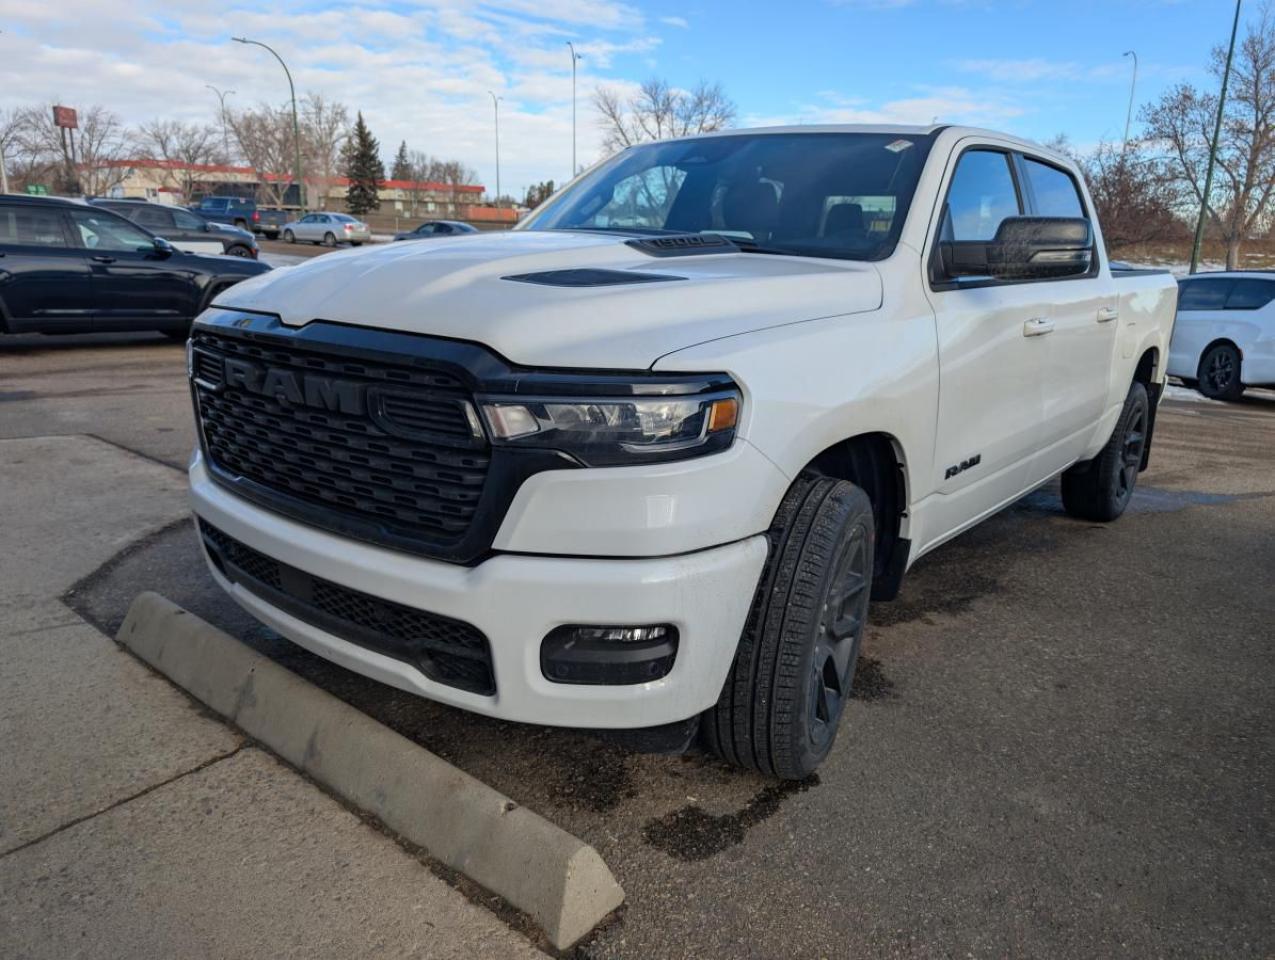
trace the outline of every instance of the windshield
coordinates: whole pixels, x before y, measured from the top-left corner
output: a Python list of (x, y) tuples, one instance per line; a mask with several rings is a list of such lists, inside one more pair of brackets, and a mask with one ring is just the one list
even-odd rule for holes
[(600, 167), (534, 215), (521, 228), (535, 230), (600, 230), (636, 233), (713, 233), (732, 238), (744, 248), (764, 252), (865, 260), (883, 259), (893, 251), (933, 137), (884, 133), (793, 133), (789, 134), (738, 134), (650, 144), (632, 148)]

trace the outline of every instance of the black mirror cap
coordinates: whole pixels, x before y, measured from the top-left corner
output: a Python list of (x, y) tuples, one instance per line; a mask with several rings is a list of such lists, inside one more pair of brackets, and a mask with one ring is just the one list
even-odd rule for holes
[(152, 242), (154, 250), (158, 255), (165, 258), (170, 257), (177, 252), (175, 247), (168, 241), (161, 237), (154, 237)]
[(1087, 218), (1043, 217), (1010, 217), (1001, 222), (994, 241), (987, 246), (987, 265), (989, 275), (1001, 280), (1062, 278), (1088, 273), (1093, 263), (1094, 245), (1092, 226)]

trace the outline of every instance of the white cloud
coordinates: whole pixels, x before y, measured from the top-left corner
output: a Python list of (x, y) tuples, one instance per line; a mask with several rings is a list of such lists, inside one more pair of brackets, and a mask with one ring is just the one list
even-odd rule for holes
[(680, 16), (665, 16), (659, 18), (659, 22), (666, 25), (682, 29), (689, 29), (689, 22), (684, 18)]
[(796, 124), (893, 124), (928, 125), (933, 122), (969, 124), (983, 126), (1001, 126), (1027, 112), (1025, 107), (1002, 94), (951, 86), (947, 87), (918, 87), (915, 96), (902, 97), (875, 103), (857, 98), (847, 98), (829, 90), (821, 93), (819, 102), (796, 105), (790, 113), (745, 117), (745, 126), (760, 126)]
[(134, 125), (159, 117), (214, 123), (217, 100), (204, 84), (234, 89), (227, 106), (286, 102), (288, 87), (276, 61), (264, 50), (231, 43), (231, 33), (271, 43), (289, 63), (299, 96), (311, 89), (363, 113), (389, 161), (401, 139), (412, 148), (459, 159), (476, 168), (489, 190), (495, 186), (493, 113), (488, 89), (500, 94), (501, 186), (515, 195), (534, 180), (567, 178), (571, 155), (571, 62), (564, 42), (571, 38), (583, 56), (578, 75), (578, 141), (580, 162), (591, 162), (601, 151), (600, 135), (588, 102), (594, 85), (622, 80), (658, 49), (660, 41), (637, 9), (619, 0), (357, 0), (339, 6), (330, 0), (286, 0), (269, 9), (241, 0), (214, 6), (203, 0), (139, 0), (120, 6), (87, 0), (0, 0), (4, 30), (0, 35), (0, 108), (54, 101), (85, 107), (100, 102)]

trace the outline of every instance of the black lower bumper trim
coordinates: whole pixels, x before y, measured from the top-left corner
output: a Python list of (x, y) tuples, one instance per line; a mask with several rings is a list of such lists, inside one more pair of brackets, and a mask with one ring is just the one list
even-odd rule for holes
[(328, 581), (271, 558), (237, 540), (201, 518), (198, 522), (201, 537), (212, 563), (224, 577), (297, 618), (349, 642), (415, 666), (430, 680), (477, 694), (494, 695), (496, 688), (488, 639), (477, 627), (459, 620), (399, 604)]

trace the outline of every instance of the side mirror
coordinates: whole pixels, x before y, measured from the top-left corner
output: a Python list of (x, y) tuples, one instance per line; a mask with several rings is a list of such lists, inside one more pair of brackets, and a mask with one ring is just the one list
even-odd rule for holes
[(161, 237), (154, 237), (152, 243), (155, 254), (161, 258), (165, 259), (171, 257), (177, 252), (175, 247), (168, 241)]
[(1022, 280), (1062, 278), (1084, 274), (1091, 269), (1093, 254), (1093, 234), (1090, 222), (1084, 218), (1040, 217), (1010, 217), (1002, 221), (993, 240), (989, 242), (947, 242), (940, 244), (942, 265), (946, 277), (989, 276), (999, 280)]

